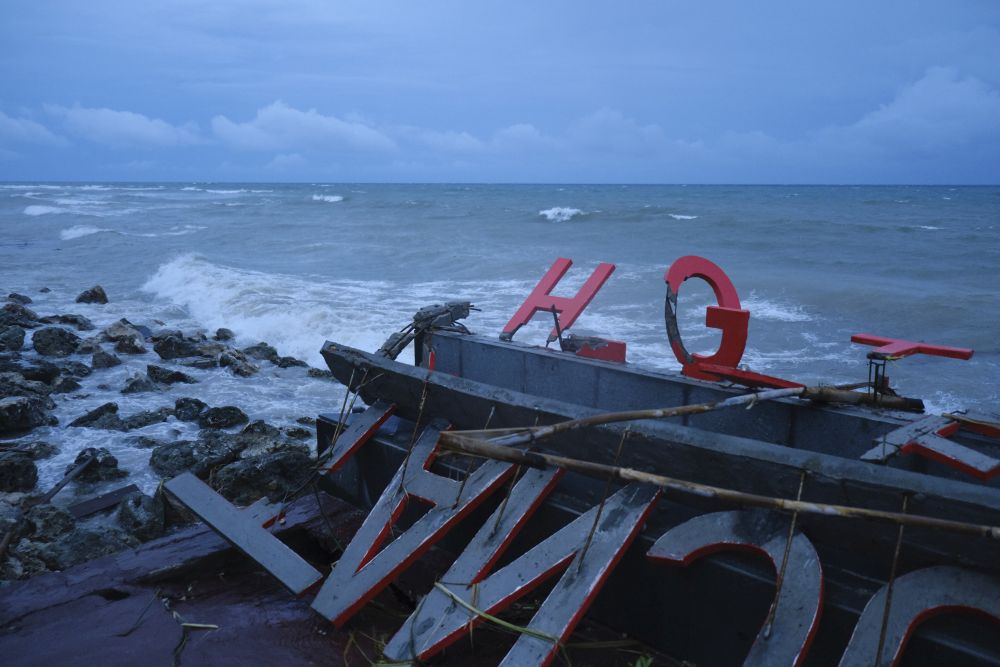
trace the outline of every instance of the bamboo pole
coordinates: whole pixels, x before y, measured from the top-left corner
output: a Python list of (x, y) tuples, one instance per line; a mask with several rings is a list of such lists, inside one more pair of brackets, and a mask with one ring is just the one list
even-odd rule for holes
[(539, 468), (554, 466), (604, 480), (611, 478), (629, 482), (635, 481), (655, 485), (667, 491), (764, 508), (817, 515), (874, 520), (922, 528), (928, 528), (1000, 540), (1000, 526), (989, 526), (923, 516), (848, 506), (785, 499), (749, 493), (687, 481), (633, 469), (607, 465), (538, 452), (528, 452), (451, 432), (449, 438), (441, 438), (439, 445), (444, 449), (470, 455)]

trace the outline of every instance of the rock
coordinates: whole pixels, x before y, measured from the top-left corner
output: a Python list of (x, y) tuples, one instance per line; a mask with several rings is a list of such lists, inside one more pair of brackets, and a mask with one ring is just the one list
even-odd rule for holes
[(17, 452), (0, 452), (0, 492), (12, 492), (29, 491), (33, 489), (37, 483), (38, 477), (37, 465), (29, 454)]
[(229, 341), (235, 339), (235, 334), (230, 329), (226, 328), (218, 328), (214, 335), (212, 339), (219, 341)]
[(51, 324), (66, 324), (74, 326), (79, 330), (84, 331), (94, 330), (94, 326), (89, 319), (81, 315), (75, 314), (64, 314), (60, 315), (47, 316), (40, 319), (40, 322)]
[(95, 353), (101, 349), (100, 343), (102, 342), (99, 337), (91, 337), (81, 341), (76, 348), (76, 353), (86, 355)]
[(25, 329), (16, 325), (10, 325), (8, 326), (0, 326), (0, 351), (18, 351), (22, 349), (25, 337)]
[(235, 374), (242, 377), (250, 377), (259, 371), (258, 367), (245, 359), (242, 354), (235, 350), (223, 353), (219, 357), (219, 366), (228, 367)]
[(91, 303), (108, 304), (108, 299), (105, 290), (99, 285), (95, 285), (95, 286), (82, 292), (77, 296), (75, 301), (78, 303)]
[(0, 310), (0, 326), (19, 326), (23, 328), (34, 328), (39, 325), (38, 316), (34, 311), (18, 303), (6, 303)]
[(212, 433), (196, 442), (181, 441), (152, 449), (149, 466), (162, 477), (173, 477), (188, 470), (200, 478), (206, 478), (212, 470), (220, 466), (237, 460), (244, 446), (236, 437), (229, 433)]
[(39, 460), (49, 458), (58, 453), (58, 448), (44, 441), (23, 442), (12, 442), (7, 444), (20, 450), (26, 450), (27, 455), (34, 460)]
[(13, 552), (23, 562), (26, 558), (42, 562), (50, 570), (65, 570), (75, 565), (139, 545), (139, 541), (118, 528), (110, 526), (97, 526), (71, 530), (52, 542), (39, 542), (23, 540), (16, 545)]
[(175, 415), (178, 420), (183, 421), (196, 421), (204, 410), (208, 408), (207, 404), (195, 398), (181, 398), (176, 400), (175, 405)]
[(11, 396), (0, 399), (0, 434), (7, 434), (27, 430), (44, 425), (53, 425), (58, 422), (48, 414), (47, 409), (49, 399), (32, 398), (23, 396)]
[(219, 493), (237, 505), (247, 505), (266, 495), (271, 501), (278, 501), (299, 487), (312, 472), (312, 460), (309, 455), (297, 449), (287, 449), (256, 457), (244, 459), (227, 465), (217, 471), (213, 477), (212, 485)]
[(34, 332), (32, 336), (32, 343), (37, 353), (47, 356), (67, 356), (75, 352), (77, 347), (81, 341), (80, 337), (66, 329), (59, 327), (44, 327)]
[(314, 368), (310, 367), (307, 373), (309, 377), (325, 379), (333, 379), (333, 373), (329, 370)]
[(171, 443), (144, 435), (143, 435), (142, 436), (132, 437), (129, 441), (132, 446), (142, 449), (152, 449), (158, 447), (164, 446)]
[(140, 541), (144, 542), (162, 535), (164, 531), (164, 508), (162, 498), (153, 498), (141, 493), (134, 493), (122, 500), (118, 507), (115, 516), (117, 523), (130, 535)]
[(260, 360), (266, 360), (276, 364), (280, 357), (276, 349), (265, 342), (261, 342), (257, 344), (243, 349), (242, 352), (248, 356)]
[(284, 430), (285, 435), (290, 438), (301, 440), (309, 438), (313, 436), (313, 432), (305, 428), (299, 427), (289, 427)]
[(73, 464), (66, 468), (67, 473), (92, 455), (96, 459), (75, 478), (79, 482), (95, 482), (115, 480), (126, 477), (128, 473), (118, 467), (118, 460), (106, 448), (86, 448), (79, 453)]
[(104, 329), (102, 333), (107, 340), (116, 342), (125, 339), (133, 339), (141, 342), (145, 339), (146, 335), (136, 326), (126, 319), (123, 318)]
[(144, 411), (131, 416), (123, 420), (122, 425), (123, 430), (127, 431), (142, 428), (149, 425), (166, 421), (168, 418), (174, 415), (173, 409), (164, 407), (156, 410)]
[(120, 358), (113, 354), (104, 351), (104, 350), (99, 349), (93, 353), (91, 364), (94, 369), (103, 369), (113, 367), (121, 364), (122, 362)]
[(186, 367), (196, 368), (202, 370), (207, 370), (218, 367), (219, 365), (218, 359), (211, 357), (206, 357), (202, 358), (198, 358), (192, 361), (181, 362)]
[(46, 361), (40, 361), (36, 364), (22, 368), (19, 372), (26, 380), (49, 384), (53, 383), (57, 380), (61, 373), (60, 368), (54, 364)]
[(301, 367), (309, 367), (306, 362), (290, 356), (283, 356), (278, 359), (277, 364), (280, 368)]
[[(2, 372), (0, 376), (0, 396), (8, 397), (15, 396), (21, 396), (40, 399), (44, 405), (45, 409), (49, 410), (55, 408), (54, 403), (47, 397), (52, 389), (50, 385), (40, 381), (27, 379), (22, 373), (12, 372)], [(59, 375), (58, 368), (55, 368), (56, 373), (53, 379), (58, 379)]]
[(67, 361), (60, 364), (60, 370), (62, 374), (77, 378), (81, 378), (89, 376), (93, 370), (84, 363), (76, 361)]
[(225, 406), (223, 407), (209, 408), (200, 414), (198, 421), (200, 427), (205, 428), (222, 429), (249, 422), (248, 416), (239, 408), (235, 406)]
[(200, 356), (212, 358), (217, 357), (224, 352), (228, 351), (228, 349), (224, 344), (216, 342), (204, 342), (197, 345), (197, 351)]
[(157, 391), (159, 387), (146, 376), (135, 373), (129, 377), (121, 391), (123, 394), (144, 392), (151, 391)]
[(118, 403), (108, 402), (88, 412), (69, 423), (69, 427), (79, 427), (102, 428), (116, 430), (120, 430), (121, 426), (121, 421), (117, 414), (119, 409)]
[(7, 298), (12, 301), (19, 303), (22, 305), (27, 305), (32, 303), (32, 299), (28, 296), (17, 293), (10, 293)]
[(73, 377), (63, 377), (58, 380), (53, 387), (52, 392), (55, 393), (70, 393), (81, 388), (81, 384)]
[(47, 287), (43, 286), (39, 291), (41, 293), (50, 293), (51, 291), (51, 289)]
[(18, 523), (20, 518), (20, 510), (16, 504), (4, 500), (0, 500), (0, 535), (5, 535), (7, 531)]
[(304, 426), (316, 426), (316, 419), (313, 417), (307, 416), (303, 416), (296, 419), (295, 422)]
[(114, 350), (119, 353), (132, 355), (139, 354), (144, 354), (147, 352), (147, 348), (135, 339), (131, 338), (124, 338), (119, 340), (115, 343)]
[(25, 512), (20, 536), (38, 542), (50, 542), (58, 540), (61, 536), (74, 529), (76, 522), (72, 515), (68, 511), (48, 503), (32, 506)]
[(154, 350), (161, 358), (166, 360), (183, 357), (198, 356), (197, 345), (179, 336), (173, 335), (169, 335), (156, 341), (154, 345)]
[(154, 365), (147, 365), (147, 375), (151, 381), (165, 384), (184, 383), (197, 383), (196, 379), (182, 372), (168, 369)]

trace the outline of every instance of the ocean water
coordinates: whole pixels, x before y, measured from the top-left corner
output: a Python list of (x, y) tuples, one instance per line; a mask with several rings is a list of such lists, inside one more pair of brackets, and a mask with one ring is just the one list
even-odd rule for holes
[[(629, 362), (659, 369), (677, 369), (663, 326), (664, 273), (674, 259), (690, 253), (707, 257), (727, 271), (751, 315), (749, 345), (742, 362), (754, 370), (811, 383), (842, 383), (867, 379), (866, 347), (850, 344), (850, 334), (864, 332), (976, 349), (971, 361), (916, 357), (892, 364), (889, 374), (900, 393), (924, 398), (930, 410), (997, 410), (1000, 381), (1000, 187), (907, 187), (270, 184), (93, 184), (0, 183), (0, 290), (30, 295), (39, 314), (80, 313), (102, 327), (122, 316), (141, 324), (210, 331), (222, 326), (234, 329), (241, 345), (267, 340), (282, 352), (323, 368), (318, 351), (326, 338), (373, 351), (421, 306), (450, 299), (469, 299), (481, 309), (466, 322), (474, 331), (495, 336), (556, 257), (570, 257), (576, 263), (554, 293), (572, 295), (601, 260), (618, 267), (573, 329), (627, 341)], [(160, 394), (116, 395), (126, 375), (158, 360), (153, 352), (84, 379), (82, 391), (60, 397), (57, 415), (63, 423), (108, 400), (117, 400), (124, 415), (169, 404), (178, 396), (195, 396), (213, 405), (238, 404), (256, 418), (280, 425), (338, 407), (343, 394), (334, 383), (308, 377), (303, 369), (263, 368), (255, 379), (234, 378), (225, 370), (195, 371), (199, 384), (172, 388)], [(52, 483), (83, 446), (108, 446), (147, 490), (157, 481), (146, 468), (149, 451), (134, 447), (135, 436), (190, 437), (193, 427), (173, 420), (128, 434), (82, 429), (38, 429), (32, 437), (58, 443), (64, 452), (43, 466), (41, 485)], [(681, 329), (689, 350), (714, 351), (719, 336), (703, 326), (704, 308), (715, 301), (707, 285), (692, 279), (681, 290)], [(73, 303), (78, 292), (95, 284), (104, 285), (111, 302), (105, 306)], [(542, 344), (551, 322), (542, 318), (517, 334), (517, 340)]]

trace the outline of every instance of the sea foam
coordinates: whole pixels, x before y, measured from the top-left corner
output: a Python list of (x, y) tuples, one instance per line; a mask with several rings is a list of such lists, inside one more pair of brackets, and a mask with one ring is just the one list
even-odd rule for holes
[(669, 214), (670, 217), (676, 220), (691, 220), (699, 218), (695, 215), (671, 214)]
[(314, 194), (312, 197), (312, 201), (321, 201), (330, 203), (334, 203), (343, 201), (344, 197), (337, 195), (318, 195)]
[(96, 227), (88, 225), (78, 225), (60, 231), (60, 238), (63, 240), (71, 240), (94, 234), (114, 231), (109, 229)]
[(583, 215), (585, 213), (580, 209), (568, 207), (555, 207), (548, 209), (539, 211), (538, 214), (553, 222), (566, 222), (577, 216)]

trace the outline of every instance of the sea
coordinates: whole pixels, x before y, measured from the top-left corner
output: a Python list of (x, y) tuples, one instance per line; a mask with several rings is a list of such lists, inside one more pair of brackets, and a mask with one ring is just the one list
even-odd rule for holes
[[(138, 325), (212, 333), (221, 326), (234, 330), (240, 347), (263, 341), (316, 367), (325, 367), (318, 351), (326, 339), (373, 351), (421, 307), (450, 300), (470, 300), (478, 309), (465, 323), (476, 333), (496, 336), (556, 258), (570, 258), (574, 265), (552, 294), (572, 296), (601, 261), (615, 264), (616, 270), (571, 330), (626, 341), (628, 362), (663, 371), (678, 371), (664, 327), (665, 271), (685, 254), (707, 257), (727, 272), (751, 316), (748, 346), (741, 364), (753, 370), (811, 384), (865, 381), (868, 373), (867, 347), (851, 343), (851, 334), (866, 333), (975, 349), (971, 361), (915, 356), (890, 364), (891, 383), (901, 394), (923, 398), (929, 411), (997, 411), (1000, 384), (1000, 187), (814, 186), (119, 183), (0, 183), (0, 290), (28, 295), (39, 315), (78, 313), (102, 328), (123, 317)], [(254, 379), (236, 378), (224, 369), (190, 371), (200, 382), (145, 394), (119, 394), (126, 376), (158, 361), (153, 351), (84, 378), (81, 391), (56, 396), (62, 425), (110, 399), (118, 402), (122, 416), (171, 404), (180, 396), (194, 396), (213, 406), (239, 405), (253, 418), (283, 427), (319, 413), (339, 411), (344, 391), (333, 381), (265, 364)], [(161, 439), (194, 438), (197, 426), (172, 420), (130, 433), (58, 426), (36, 429), (28, 439), (55, 443), (62, 452), (41, 464), (40, 489), (52, 485), (84, 446), (109, 447), (137, 484), (149, 492), (159, 480), (148, 468), (149, 450), (136, 445), (138, 434)], [(716, 301), (707, 284), (692, 278), (680, 290), (680, 326), (688, 349), (710, 354), (717, 346), (720, 332), (704, 327), (705, 308)], [(540, 313), (514, 340), (543, 346), (552, 318)], [(111, 301), (106, 305), (74, 303), (77, 294), (100, 283)]]

